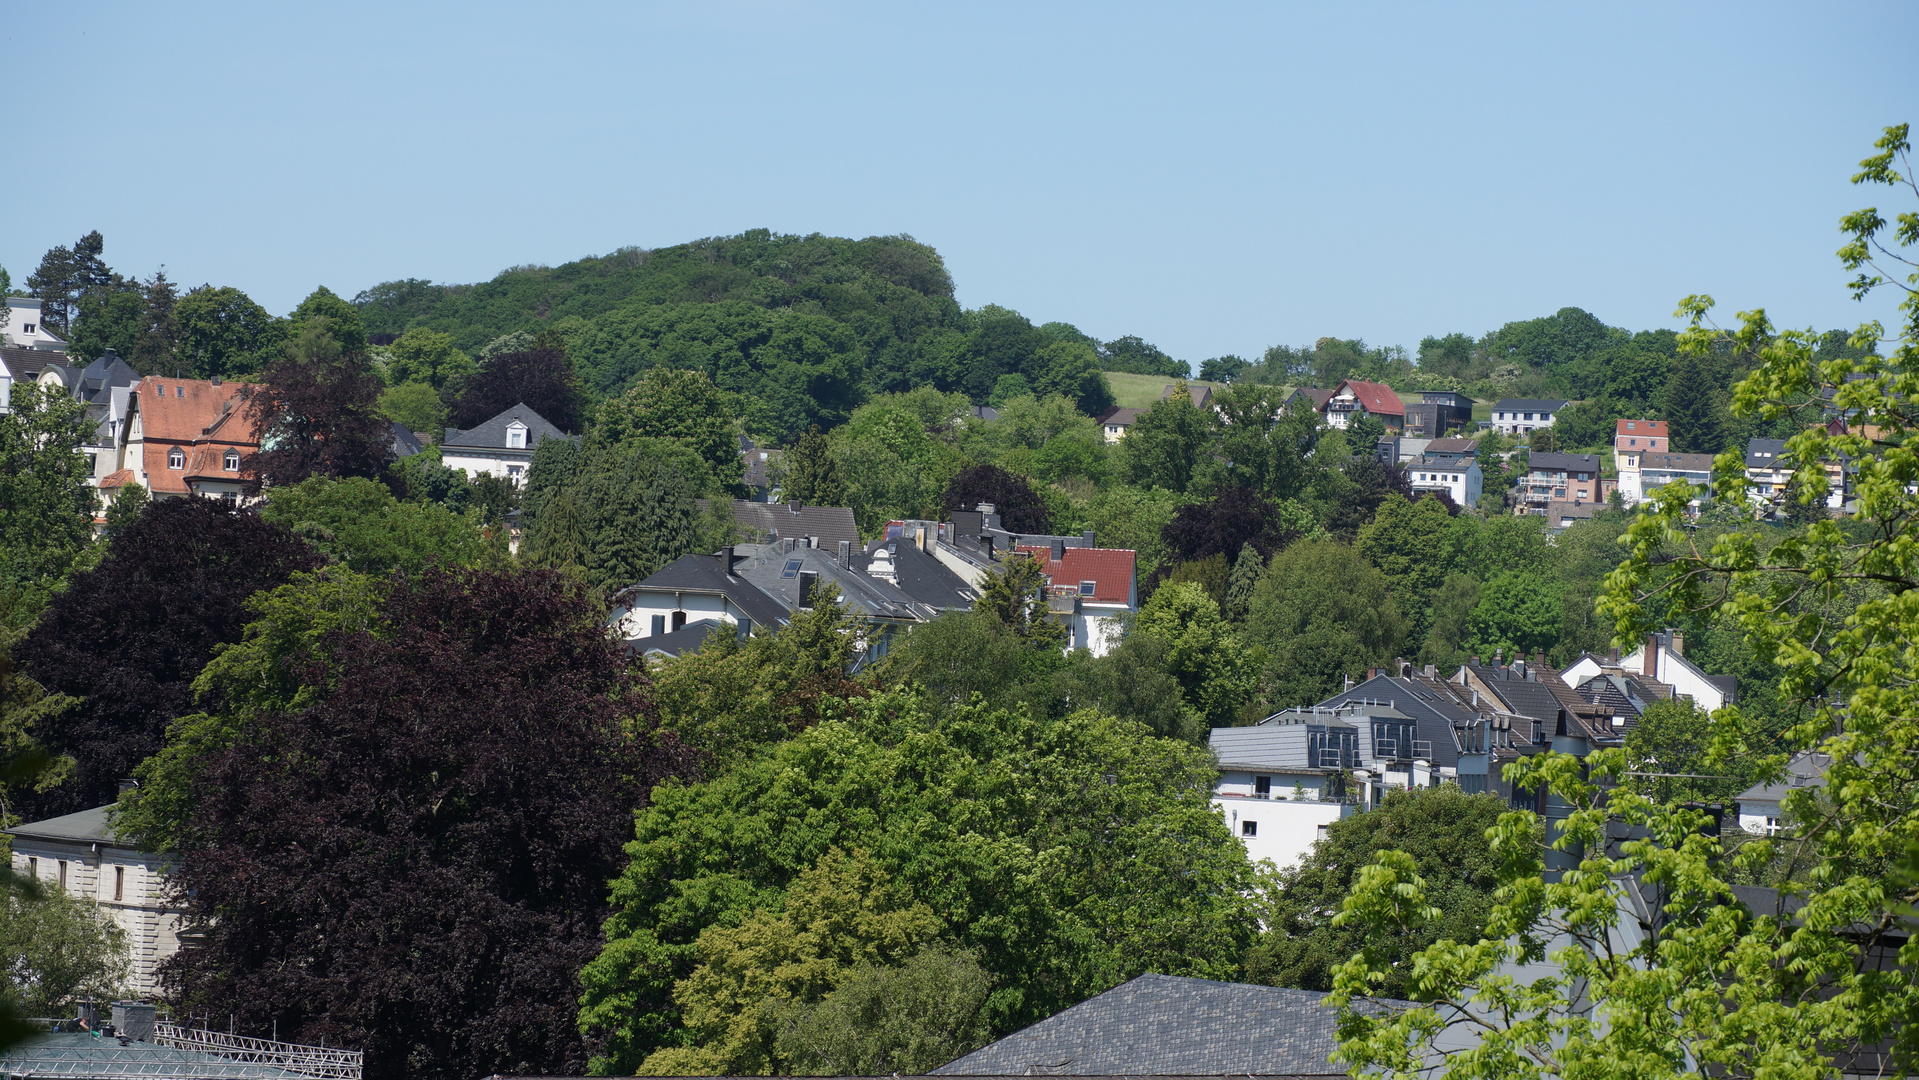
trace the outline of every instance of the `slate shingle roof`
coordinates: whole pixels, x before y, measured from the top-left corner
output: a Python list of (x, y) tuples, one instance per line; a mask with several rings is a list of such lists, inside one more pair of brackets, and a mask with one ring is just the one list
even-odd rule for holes
[[(1198, 1076), (1345, 1076), (1327, 1060), (1337, 1044), (1337, 1013), (1324, 1006), (1325, 993), (1147, 974), (933, 1070), (936, 1076), (1110, 1076), (1175, 1075)], [(1384, 1002), (1390, 1009), (1404, 1003)]]
[[(647, 592), (681, 591), (723, 595), (759, 626), (777, 627), (787, 621), (789, 608), (738, 573), (745, 559), (735, 556), (733, 574), (722, 573), (720, 555), (689, 554), (660, 569), (642, 582), (629, 588)], [(618, 605), (621, 596), (615, 596), (614, 603)]]
[(530, 454), (544, 438), (570, 438), (522, 402), (473, 428), (467, 429), (446, 429), (440, 444), (443, 448), (460, 448), (483, 449), (499, 451), (507, 449), (507, 430), (512, 421), (519, 420), (527, 427), (526, 453)]
[(1348, 704), (1385, 703), (1415, 720), (1417, 740), (1431, 743), (1433, 765), (1452, 768), (1458, 764), (1459, 743), (1454, 729), (1474, 717), (1473, 710), (1456, 699), (1451, 691), (1423, 680), (1380, 675), (1356, 685), (1350, 689), (1318, 703), (1320, 708), (1337, 708)]
[(1530, 471), (1552, 471), (1583, 472), (1596, 477), (1600, 471), (1599, 456), (1548, 452), (1534, 452), (1529, 455), (1528, 466)]
[(1528, 411), (1537, 412), (1555, 412), (1570, 403), (1564, 399), (1502, 399), (1492, 406), (1495, 411), (1511, 412), (1515, 411), (1522, 412)]
[(869, 574), (876, 553), (888, 548), (899, 590), (915, 600), (943, 611), (971, 609), (979, 594), (962, 577), (933, 556), (921, 551), (907, 539), (890, 539), (873, 542), (855, 561), (856, 568)]
[(859, 548), (860, 539), (853, 513), (848, 507), (815, 506), (798, 503), (762, 503), (734, 499), (732, 506), (733, 519), (746, 531), (751, 539), (760, 542), (789, 538), (807, 539), (816, 537), (821, 548), (837, 551), (837, 542), (846, 541)]
[(1664, 453), (1646, 453), (1641, 456), (1641, 468), (1646, 470), (1696, 471), (1711, 472), (1714, 456), (1710, 454)]

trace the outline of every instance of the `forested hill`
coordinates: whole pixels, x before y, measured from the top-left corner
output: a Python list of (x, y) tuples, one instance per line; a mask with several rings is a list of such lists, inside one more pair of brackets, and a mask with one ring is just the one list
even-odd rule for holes
[(369, 333), (396, 335), (420, 326), (451, 334), (457, 347), (472, 353), (513, 332), (559, 331), (589, 395), (598, 399), (621, 393), (648, 368), (661, 364), (705, 370), (721, 388), (753, 398), (754, 429), (789, 439), (816, 422), (828, 427), (845, 419), (867, 395), (931, 385), (985, 402), (1008, 375), (1031, 389), (1065, 391), (1087, 409), (1105, 405), (1096, 342), (1063, 323), (1038, 328), (1017, 313), (993, 306), (966, 312), (954, 301), (952, 280), (936, 250), (905, 236), (848, 239), (755, 231), (649, 251), (631, 247), (554, 267), (515, 267), (482, 284), (447, 286), (414, 279), (379, 284), (354, 298)]

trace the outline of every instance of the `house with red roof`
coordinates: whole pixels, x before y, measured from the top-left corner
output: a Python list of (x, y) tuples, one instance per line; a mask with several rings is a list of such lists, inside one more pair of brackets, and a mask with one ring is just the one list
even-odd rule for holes
[(239, 503), (252, 476), (245, 461), (260, 448), (252, 421), (246, 414), (243, 384), (153, 376), (140, 380), (129, 392), (128, 414), (116, 453), (118, 468), (100, 481), (103, 498), (111, 499), (127, 482), (141, 483), (155, 499), (196, 495)]
[(1137, 609), (1136, 558), (1135, 550), (1067, 546), (1057, 541), (1048, 546), (1018, 545), (1015, 550), (1041, 562), (1046, 579), (1050, 615), (1068, 628), (1067, 649), (1086, 648), (1096, 656), (1105, 654), (1118, 644), (1122, 633), (1121, 616)]
[(1359, 416), (1371, 415), (1380, 419), (1390, 431), (1403, 431), (1407, 410), (1395, 391), (1387, 384), (1349, 379), (1341, 382), (1333, 392), (1323, 409), (1328, 426), (1345, 430)]

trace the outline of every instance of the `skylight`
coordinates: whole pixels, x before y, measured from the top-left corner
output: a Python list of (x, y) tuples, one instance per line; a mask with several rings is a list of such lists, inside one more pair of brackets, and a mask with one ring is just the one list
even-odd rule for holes
[(796, 576), (802, 564), (802, 560), (798, 559), (792, 559), (785, 563), (781, 576), (784, 578), (792, 578)]

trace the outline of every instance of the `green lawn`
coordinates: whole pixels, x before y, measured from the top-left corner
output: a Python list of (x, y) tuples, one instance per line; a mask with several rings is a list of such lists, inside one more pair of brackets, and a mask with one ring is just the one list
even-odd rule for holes
[[(1165, 387), (1177, 381), (1166, 377), (1117, 372), (1106, 372), (1106, 378), (1114, 393), (1116, 404), (1122, 407), (1147, 408), (1158, 402)], [(1222, 389), (1225, 384), (1196, 380), (1188, 380), (1189, 385), (1211, 385), (1215, 390)]]

